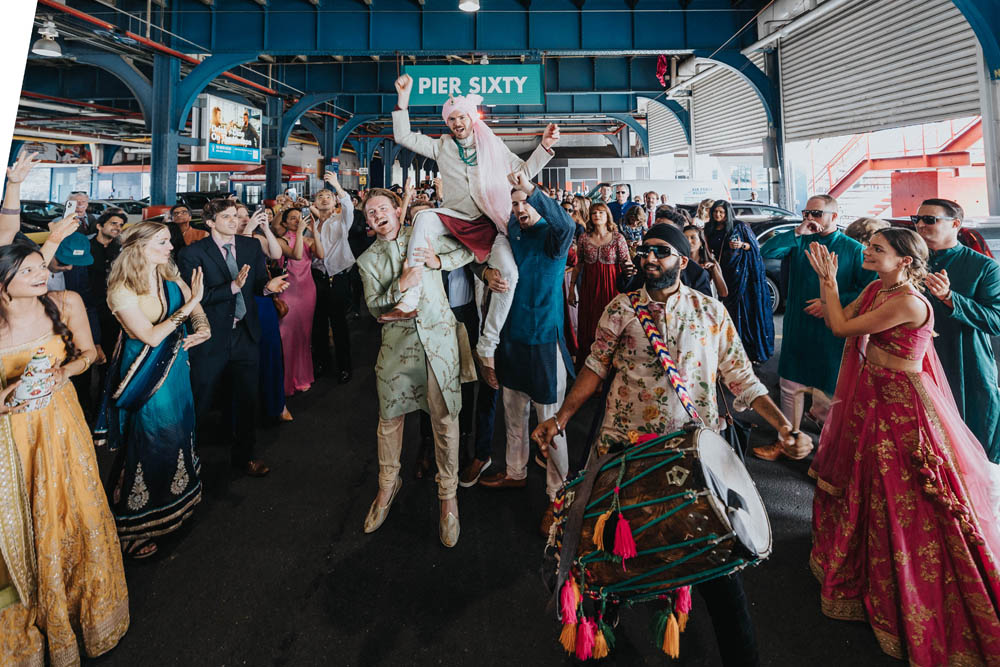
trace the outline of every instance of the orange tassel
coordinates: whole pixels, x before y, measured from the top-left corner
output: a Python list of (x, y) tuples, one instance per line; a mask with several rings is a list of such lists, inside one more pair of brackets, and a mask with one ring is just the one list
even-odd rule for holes
[(609, 649), (603, 631), (598, 631), (595, 633), (594, 646), (592, 656), (595, 659), (601, 659), (605, 657), (609, 654)]
[(679, 627), (675, 615), (671, 613), (667, 622), (663, 638), (662, 651), (670, 657), (675, 659), (679, 657)]
[(577, 626), (575, 622), (564, 624), (559, 640), (565, 651), (570, 654), (575, 653), (576, 643), (576, 636)]
[(689, 618), (689, 614), (685, 613), (678, 613), (678, 623), (680, 633), (685, 633), (687, 623)]
[(604, 551), (604, 533), (606, 522), (613, 512), (609, 510), (597, 518), (594, 528), (593, 543), (598, 550)]

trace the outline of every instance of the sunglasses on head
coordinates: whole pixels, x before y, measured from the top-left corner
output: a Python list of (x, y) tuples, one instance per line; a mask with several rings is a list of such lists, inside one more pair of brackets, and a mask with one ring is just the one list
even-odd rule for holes
[(954, 218), (947, 216), (921, 215), (911, 215), (909, 217), (912, 223), (916, 224), (921, 223), (927, 225), (934, 225), (941, 220), (950, 220)]
[(666, 258), (675, 253), (672, 247), (668, 245), (648, 245), (644, 244), (638, 246), (635, 251), (635, 257), (643, 257), (651, 253), (658, 259)]
[(802, 210), (802, 214), (803, 218), (809, 217), (816, 218), (822, 218), (824, 214), (829, 213), (829, 211), (821, 210), (805, 209), (807, 210)]

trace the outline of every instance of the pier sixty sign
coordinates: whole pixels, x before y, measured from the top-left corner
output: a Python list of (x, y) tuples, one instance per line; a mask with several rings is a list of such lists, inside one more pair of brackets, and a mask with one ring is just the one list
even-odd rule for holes
[(415, 80), (409, 104), (440, 106), (451, 96), (478, 94), (484, 97), (484, 105), (531, 105), (544, 103), (544, 94), (542, 74), (542, 66), (538, 64), (523, 65), (413, 65), (404, 67), (404, 72)]

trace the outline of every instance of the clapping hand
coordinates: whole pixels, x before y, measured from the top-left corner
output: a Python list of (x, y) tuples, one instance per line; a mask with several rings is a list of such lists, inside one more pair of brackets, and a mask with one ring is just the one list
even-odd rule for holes
[(939, 273), (929, 273), (925, 278), (925, 284), (929, 292), (938, 299), (950, 305), (951, 295), (950, 279), (946, 270), (942, 269)]
[(250, 270), (250, 266), (246, 264), (241, 267), (241, 268), (237, 276), (234, 281), (238, 289), (242, 289), (245, 284), (249, 274)]
[(812, 267), (819, 277), (820, 281), (826, 288), (836, 290), (837, 286), (836, 278), (838, 266), (838, 261), (836, 253), (832, 253), (824, 246), (817, 242), (811, 242), (810, 249), (805, 252)]
[(290, 286), (287, 280), (288, 274), (286, 273), (272, 278), (265, 286), (265, 290), (272, 293), (281, 293), (284, 291)]
[(192, 333), (184, 337), (182, 343), (182, 349), (187, 350), (204, 342), (210, 339), (211, 335), (211, 331), (207, 329), (196, 330)]
[(22, 183), (34, 166), (41, 162), (37, 157), (39, 152), (31, 152), (29, 153), (22, 153), (18, 158), (14, 165), (7, 168), (7, 179), (9, 183)]
[[(204, 293), (204, 286), (203, 271), (201, 267), (196, 267), (192, 272), (190, 285), (189, 286), (191, 294), (188, 302), (196, 306), (202, 300)], [(249, 266), (245, 264), (244, 268), (249, 272)], [(243, 281), (247, 278), (244, 276)]]

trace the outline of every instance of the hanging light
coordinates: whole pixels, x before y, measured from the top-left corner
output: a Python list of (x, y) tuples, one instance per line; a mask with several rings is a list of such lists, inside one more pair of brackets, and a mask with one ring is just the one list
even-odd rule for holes
[(487, 55), (485, 53), (481, 58), (479, 62), (480, 65), (488, 65), (491, 63), (490, 62)]
[(42, 38), (37, 40), (32, 47), (31, 52), (37, 55), (47, 57), (62, 57), (61, 47), (54, 39), (59, 36), (54, 23), (51, 21), (45, 21), (39, 31)]
[(459, 9), (466, 12), (477, 12), (480, 8), (480, 4), (479, 0), (460, 0), (459, 5)]

